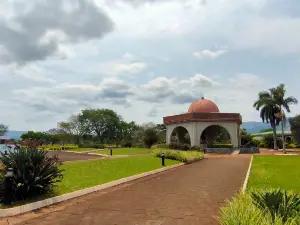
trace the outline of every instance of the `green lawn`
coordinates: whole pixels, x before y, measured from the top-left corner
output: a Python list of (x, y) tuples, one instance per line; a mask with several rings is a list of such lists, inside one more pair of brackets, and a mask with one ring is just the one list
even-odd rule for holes
[(252, 168), (250, 174), (248, 186), (247, 188), (250, 189), (279, 188), (300, 192), (300, 156), (255, 156), (253, 160)]
[[(161, 163), (161, 159), (150, 155), (142, 155), (142, 156), (119, 158), (108, 160), (93, 160), (77, 162), (72, 162), (62, 165), (62, 168), (65, 169), (63, 181), (59, 183), (56, 192), (57, 195), (66, 193), (90, 187), (126, 177), (157, 169), (162, 168)], [(175, 165), (181, 162), (170, 160), (166, 160), (166, 166)]]
[[(112, 154), (115, 155), (130, 155), (145, 154), (149, 154), (151, 153), (151, 149), (143, 148), (115, 148), (117, 149), (112, 149)], [(99, 154), (103, 154), (110, 155), (110, 150), (100, 150), (102, 151), (94, 152), (92, 153)]]
[(92, 148), (77, 148), (75, 149), (69, 149), (65, 151), (67, 151), (82, 152), (86, 152), (96, 150), (98, 149)]

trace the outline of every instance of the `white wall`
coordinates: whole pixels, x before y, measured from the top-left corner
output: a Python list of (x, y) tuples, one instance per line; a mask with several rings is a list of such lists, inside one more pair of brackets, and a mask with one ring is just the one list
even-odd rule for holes
[(166, 126), (167, 130), (166, 131), (166, 143), (168, 144), (170, 143), (171, 135), (174, 129), (177, 127), (181, 126), (185, 128), (189, 133), (191, 141), (191, 145), (193, 146), (195, 145), (199, 146), (200, 144), (200, 138), (202, 134), (203, 131), (208, 127), (214, 125), (218, 125), (224, 127), (228, 132), (231, 138), (231, 143), (232, 143), (234, 147), (238, 147), (240, 142), (240, 136), (239, 131), (240, 133), (240, 127), (237, 123), (231, 122), (193, 122), (191, 123), (174, 124), (168, 125)]

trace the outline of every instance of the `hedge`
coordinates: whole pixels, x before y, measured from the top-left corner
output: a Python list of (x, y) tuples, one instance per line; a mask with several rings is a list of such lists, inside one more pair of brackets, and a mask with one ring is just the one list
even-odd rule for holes
[(162, 158), (162, 153), (166, 154), (165, 155), (165, 158), (179, 161), (186, 163), (190, 163), (204, 158), (204, 154), (203, 152), (195, 151), (183, 151), (166, 149), (160, 148), (162, 149), (154, 149), (153, 152), (154, 156)]
[(233, 144), (210, 144), (209, 143), (208, 148), (233, 148)]
[(85, 143), (87, 144), (79, 144), (79, 148), (92, 148), (99, 149), (103, 149), (106, 147), (102, 144), (91, 144)]

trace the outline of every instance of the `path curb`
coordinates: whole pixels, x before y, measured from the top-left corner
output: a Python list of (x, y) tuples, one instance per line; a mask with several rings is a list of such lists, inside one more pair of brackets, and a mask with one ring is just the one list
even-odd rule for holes
[(6, 217), (13, 216), (31, 211), (44, 207), (57, 203), (88, 194), (94, 192), (102, 190), (111, 187), (115, 186), (131, 181), (151, 175), (159, 173), (171, 169), (185, 165), (184, 163), (180, 163), (175, 165), (162, 168), (147, 172), (132, 176), (124, 178), (107, 183), (88, 188), (69, 193), (62, 195), (50, 198), (36, 202), (27, 204), (20, 206), (12, 208), (6, 209), (0, 209), (0, 218)]
[(248, 181), (250, 174), (252, 166), (253, 158), (253, 156), (251, 156), (251, 158), (248, 169), (245, 180), (244, 181), (243, 187), (242, 188), (242, 192), (245, 192), (247, 187)]

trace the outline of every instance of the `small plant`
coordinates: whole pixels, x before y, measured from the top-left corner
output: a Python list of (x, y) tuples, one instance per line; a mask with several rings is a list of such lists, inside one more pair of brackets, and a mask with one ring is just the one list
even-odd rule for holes
[(251, 196), (255, 205), (259, 208), (264, 211), (266, 210), (271, 214), (272, 220), (274, 223), (276, 216), (277, 216), (281, 217), (283, 222), (287, 222), (288, 219), (293, 218), (299, 216), (300, 210), (300, 197), (296, 194), (292, 193), (288, 193), (287, 191), (279, 189), (275, 190), (255, 192), (251, 193)]
[(4, 167), (1, 172), (7, 171), (8, 168), (12, 168), (14, 173), (13, 180), (13, 193), (15, 201), (28, 199), (32, 197), (40, 196), (47, 193), (51, 192), (55, 186), (56, 183), (61, 181), (63, 176), (62, 174), (63, 170), (59, 169), (61, 164), (57, 156), (48, 157), (46, 151), (35, 149), (37, 148), (29, 148), (27, 149), (21, 148), (11, 152), (7, 155), (1, 154), (0, 160), (2, 161)]

